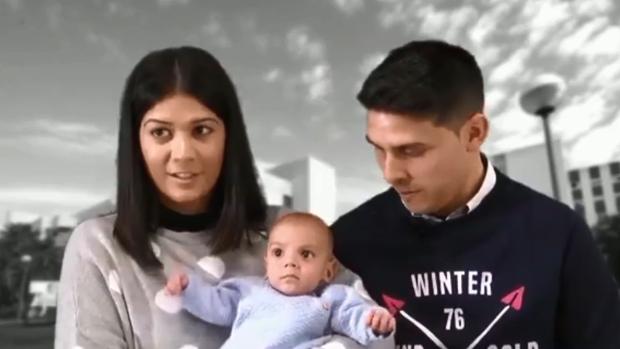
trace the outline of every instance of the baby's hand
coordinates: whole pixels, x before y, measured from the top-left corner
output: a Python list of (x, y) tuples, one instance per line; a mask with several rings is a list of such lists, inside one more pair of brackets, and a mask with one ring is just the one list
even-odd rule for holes
[(187, 287), (189, 280), (187, 276), (184, 272), (174, 272), (169, 278), (166, 285), (166, 292), (170, 295), (178, 295)]
[(384, 308), (380, 307), (376, 307), (371, 310), (367, 320), (367, 325), (376, 333), (383, 335), (387, 335), (394, 331), (395, 325), (395, 318)]

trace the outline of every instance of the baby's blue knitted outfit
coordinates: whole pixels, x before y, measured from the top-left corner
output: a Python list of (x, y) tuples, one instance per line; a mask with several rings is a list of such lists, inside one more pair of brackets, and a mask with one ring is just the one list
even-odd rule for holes
[(198, 276), (190, 274), (189, 283), (183, 294), (183, 305), (186, 310), (206, 322), (223, 326), (232, 326), (231, 335), (221, 348), (226, 349), (241, 349), (245, 348), (260, 349), (300, 349), (311, 348), (321, 345), (320, 341), (330, 334), (338, 333), (350, 337), (364, 345), (381, 337), (376, 336), (366, 322), (369, 312), (374, 306), (365, 300), (351, 287), (339, 284), (327, 285), (319, 295), (287, 296), (272, 288), (264, 278), (249, 277), (228, 279), (215, 286), (208, 284)]

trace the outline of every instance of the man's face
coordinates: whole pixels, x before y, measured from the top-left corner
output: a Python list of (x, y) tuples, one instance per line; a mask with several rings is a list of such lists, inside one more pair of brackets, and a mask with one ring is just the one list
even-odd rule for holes
[(472, 154), (468, 150), (468, 135), (462, 130), (468, 126), (467, 122), (457, 131), (441, 126), (437, 126), (430, 120), (417, 115), (410, 116), (370, 110), (367, 119), (367, 140), (374, 148), (376, 159), (385, 179), (399, 194), (411, 212), (445, 216), (451, 213), (454, 204), (462, 195), (466, 183), (470, 177)]

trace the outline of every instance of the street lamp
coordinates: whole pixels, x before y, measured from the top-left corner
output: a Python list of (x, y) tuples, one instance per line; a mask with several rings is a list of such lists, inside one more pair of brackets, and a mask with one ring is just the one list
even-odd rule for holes
[(540, 117), (543, 122), (544, 134), (551, 180), (552, 190), (553, 196), (556, 200), (560, 200), (560, 197), (553, 148), (553, 142), (549, 122), (549, 117), (556, 109), (565, 88), (564, 82), (560, 77), (553, 75), (544, 75), (539, 78), (539, 82), (532, 87), (521, 94), (520, 101), (520, 105), (526, 112)]
[(26, 314), (27, 308), (26, 304), (27, 300), (27, 290), (32, 256), (28, 254), (23, 254), (20, 259), (23, 266), (23, 270), (20, 288), (19, 300), (18, 311), (18, 320), (26, 323)]

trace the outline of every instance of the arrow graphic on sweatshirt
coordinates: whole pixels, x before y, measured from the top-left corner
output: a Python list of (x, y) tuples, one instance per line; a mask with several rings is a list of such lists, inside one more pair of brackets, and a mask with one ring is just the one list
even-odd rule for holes
[(521, 309), (523, 301), (523, 296), (525, 292), (525, 288), (526, 287), (522, 286), (510, 292), (501, 299), (502, 303), (506, 304), (506, 305), (489, 325), (485, 329), (466, 349), (471, 349), (475, 347), (489, 332), (492, 328), (504, 315), (507, 311), (511, 308), (517, 311)]
[(402, 314), (402, 316), (417, 327), (434, 343), (441, 349), (447, 349), (446, 345), (441, 342), (430, 330), (411, 316), (401, 309), (405, 305), (404, 301), (382, 294), (383, 299), (389, 311), (394, 317), (396, 313)]

